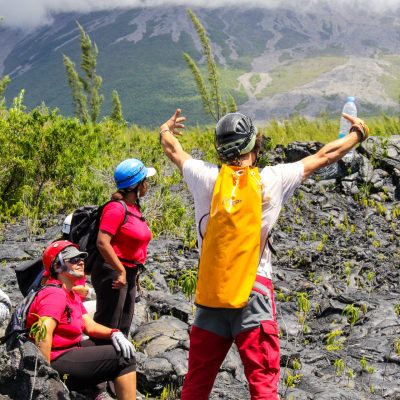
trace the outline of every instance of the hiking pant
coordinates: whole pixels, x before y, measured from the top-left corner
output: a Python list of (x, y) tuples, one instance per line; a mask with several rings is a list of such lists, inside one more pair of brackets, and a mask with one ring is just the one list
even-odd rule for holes
[(110, 265), (104, 262), (103, 264), (94, 266), (91, 275), (91, 280), (96, 293), (96, 311), (94, 315), (94, 320), (99, 323), (112, 328), (121, 330), (127, 336), (129, 335), (131, 323), (133, 318), (134, 312), (136, 292), (136, 283), (137, 267), (131, 268), (125, 267), (126, 273), (127, 283), (122, 289), (112, 289), (112, 282), (117, 278), (118, 274)]
[(189, 361), (188, 372), (185, 378), (181, 396), (181, 400), (208, 400), (211, 391), (218, 371), (233, 342), (236, 343), (243, 364), (246, 377), (248, 381), (252, 400), (277, 400), (280, 369), (280, 351), (272, 282), (266, 278), (258, 276), (250, 295), (248, 303), (243, 309), (222, 309), (198, 308), (190, 336)]
[(134, 358), (126, 359), (121, 355), (119, 355), (110, 341), (99, 341), (90, 339), (81, 342), (81, 347), (72, 349), (66, 352), (51, 362), (52, 368), (56, 370), (69, 389), (74, 390), (78, 390), (88, 388), (109, 380), (113, 380), (117, 377), (135, 371), (136, 363)]

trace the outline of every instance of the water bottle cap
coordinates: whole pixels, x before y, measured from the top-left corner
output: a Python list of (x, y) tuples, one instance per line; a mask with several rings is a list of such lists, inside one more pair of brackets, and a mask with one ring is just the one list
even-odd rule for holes
[(347, 98), (347, 102), (354, 102), (355, 101), (355, 97), (353, 96), (348, 96)]

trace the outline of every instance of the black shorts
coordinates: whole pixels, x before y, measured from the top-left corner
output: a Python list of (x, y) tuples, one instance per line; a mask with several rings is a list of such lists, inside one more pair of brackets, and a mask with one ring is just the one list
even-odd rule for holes
[(75, 390), (83, 389), (97, 385), (99, 383), (114, 379), (125, 374), (135, 371), (136, 365), (135, 358), (126, 359), (121, 355), (119, 355), (113, 346), (109, 341), (97, 341), (89, 339), (81, 342), (81, 347), (72, 349), (64, 353), (56, 359), (51, 362), (51, 366), (59, 373), (60, 377), (70, 389)]

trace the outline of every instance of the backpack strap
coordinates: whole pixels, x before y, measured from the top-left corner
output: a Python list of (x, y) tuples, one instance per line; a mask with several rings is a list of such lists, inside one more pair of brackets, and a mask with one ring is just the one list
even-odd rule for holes
[[(202, 240), (204, 239), (204, 236), (201, 231), (201, 224), (203, 220), (206, 216), (210, 215), (210, 212), (209, 212), (205, 214), (200, 218), (198, 225), (198, 231)], [(218, 169), (218, 174), (220, 173), (222, 165), (217, 165)], [(211, 209), (211, 205), (210, 203), (210, 207)], [(214, 189), (213, 190), (214, 192)]]
[[(39, 292), (47, 287), (57, 287), (61, 289), (62, 288), (62, 284), (51, 284), (50, 282), (50, 284), (42, 286), (36, 291), (32, 293), (27, 295), (27, 297), (25, 297), (23, 301), (17, 308), (14, 312), (24, 303), (26, 304), (26, 308), (25, 311), (22, 316), (22, 320), (26, 321), (27, 315), (30, 307), (33, 301)], [(6, 343), (9, 338), (14, 335), (17, 334), (19, 335), (28, 333), (29, 329), (25, 328), (26, 329), (19, 329), (13, 330), (9, 333), (0, 338), (0, 344), (2, 344)], [(11, 323), (13, 319), (12, 315), (9, 323)]]
[(276, 250), (273, 246), (272, 241), (272, 236), (268, 235), (267, 240), (267, 242), (266, 240), (269, 249), (274, 256), (278, 255)]
[(125, 202), (126, 201), (121, 200), (117, 200), (117, 202), (121, 204), (123, 206), (125, 215), (124, 214), (124, 219), (122, 223), (118, 229), (127, 222), (129, 214), (129, 212), (127, 208), (127, 206)]
[(274, 256), (276, 256), (277, 253), (275, 249), (272, 245), (272, 238), (267, 231), (267, 236), (261, 251), (260, 254), (258, 265), (260, 264), (262, 257), (263, 254), (266, 247), (268, 246), (269, 249)]
[(201, 231), (201, 224), (204, 218), (210, 214), (210, 212), (209, 212), (205, 214), (200, 218), (198, 225), (198, 231), (202, 240), (204, 239), (204, 237)]
[(124, 200), (112, 200), (108, 202), (103, 206), (111, 202), (117, 202), (121, 204), (123, 206), (125, 214), (124, 219), (122, 223), (119, 227), (118, 229), (120, 229), (122, 225), (124, 225), (128, 220), (129, 216), (132, 216), (139, 219), (143, 221), (145, 221), (145, 218), (142, 216), (137, 215), (129, 211), (126, 204)]

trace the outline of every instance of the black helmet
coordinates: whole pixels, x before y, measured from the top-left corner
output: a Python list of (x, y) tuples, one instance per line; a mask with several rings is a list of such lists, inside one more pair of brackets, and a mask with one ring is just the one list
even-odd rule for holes
[(215, 130), (215, 147), (218, 154), (221, 159), (231, 159), (240, 155), (249, 153), (254, 148), (257, 131), (250, 118), (238, 112), (227, 114), (220, 119), (217, 124)]

